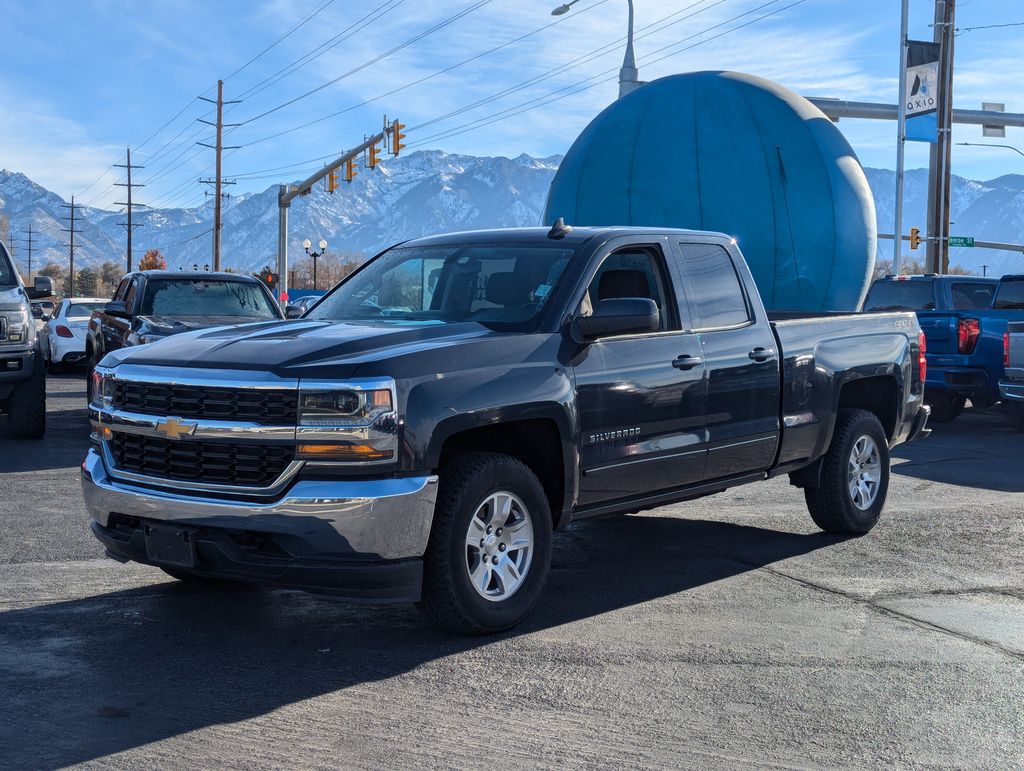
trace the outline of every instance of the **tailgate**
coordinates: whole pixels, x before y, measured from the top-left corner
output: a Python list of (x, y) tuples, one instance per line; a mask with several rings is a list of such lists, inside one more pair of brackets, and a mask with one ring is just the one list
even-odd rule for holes
[(1009, 342), (1007, 370), (1007, 376), (1016, 379), (1024, 379), (1024, 322), (1011, 322), (1008, 326), (1008, 338)]
[(955, 313), (936, 311), (917, 311), (919, 324), (926, 337), (927, 349), (928, 354), (958, 354), (957, 329), (960, 315)]

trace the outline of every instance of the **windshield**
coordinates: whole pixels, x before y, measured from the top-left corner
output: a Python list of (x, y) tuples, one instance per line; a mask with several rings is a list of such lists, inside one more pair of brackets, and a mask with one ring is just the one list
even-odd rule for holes
[(1019, 280), (1007, 281), (1005, 280), (1000, 283), (995, 297), (994, 308), (1004, 310), (1024, 310), (1024, 280)]
[(223, 281), (204, 279), (168, 279), (164, 280), (152, 280), (147, 283), (142, 309), (143, 315), (164, 315), (176, 317), (197, 316), (224, 316), (264, 318), (280, 318), (277, 308), (255, 282)]
[(67, 319), (88, 319), (94, 310), (103, 309), (104, 303), (75, 303), (70, 306), (65, 314)]
[(865, 300), (864, 312), (935, 310), (935, 299), (933, 282), (920, 280), (880, 280), (873, 284)]
[(475, 322), (503, 331), (532, 331), (574, 251), (565, 247), (457, 245), (394, 248), (382, 254), (345, 282), (309, 312), (306, 318), (343, 321), (396, 320), (440, 323)]
[(7, 287), (17, 285), (17, 279), (15, 276), (8, 253), (4, 245), (0, 242), (0, 287)]

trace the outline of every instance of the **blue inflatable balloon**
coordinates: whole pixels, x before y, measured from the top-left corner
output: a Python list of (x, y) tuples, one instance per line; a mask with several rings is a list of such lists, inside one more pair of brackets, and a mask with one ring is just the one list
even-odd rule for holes
[(734, 236), (747, 259), (766, 305), (777, 310), (837, 311), (858, 309), (873, 274), (877, 236), (874, 203), (866, 177), (852, 148), (832, 122), (807, 100), (779, 85), (754, 76), (729, 72), (701, 72), (669, 76), (646, 84), (613, 103), (591, 122), (571, 147), (554, 178), (545, 209), (545, 225), (563, 216), (567, 224), (663, 226), (718, 231)]

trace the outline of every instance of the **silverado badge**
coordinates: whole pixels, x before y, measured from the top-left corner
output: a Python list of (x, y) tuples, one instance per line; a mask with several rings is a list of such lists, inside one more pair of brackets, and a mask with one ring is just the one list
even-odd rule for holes
[(158, 421), (156, 425), (156, 431), (171, 440), (177, 440), (184, 436), (191, 436), (194, 432), (198, 424), (182, 422), (175, 418), (171, 418), (164, 421)]

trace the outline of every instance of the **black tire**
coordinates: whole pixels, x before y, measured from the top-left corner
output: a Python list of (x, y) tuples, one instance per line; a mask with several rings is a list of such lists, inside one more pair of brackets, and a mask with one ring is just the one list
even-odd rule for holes
[(87, 350), (86, 367), (85, 366), (86, 387), (87, 405), (91, 405), (94, 399), (93, 388), (93, 380), (92, 376), (97, 362), (94, 354), (91, 350)]
[(7, 435), (14, 439), (38, 439), (44, 437), (46, 425), (46, 378), (42, 362), (37, 356), (30, 378), (16, 383), (7, 401)]
[(1018, 431), (1024, 432), (1024, 404), (1016, 403), (1005, 403), (1008, 422), (1010, 426)]
[[(885, 504), (890, 478), (890, 459), (886, 435), (877, 417), (871, 412), (860, 409), (839, 409), (832, 441), (822, 463), (820, 486), (805, 488), (805, 500), (813, 521), (825, 532), (848, 535), (864, 535), (875, 526)], [(869, 498), (870, 504), (862, 508), (857, 504), (851, 491), (850, 465), (855, 449), (862, 438), (869, 438), (874, 444), (878, 458), (879, 479), (876, 486), (873, 499)]]
[(942, 394), (938, 395), (926, 394), (925, 400), (931, 409), (929, 421), (933, 423), (949, 423), (956, 419), (965, 408), (966, 398), (955, 394)]
[[(424, 561), (424, 573), (421, 609), (436, 624), (446, 630), (464, 634), (485, 634), (498, 632), (516, 625), (525, 617), (542, 593), (549, 574), (552, 545), (552, 518), (545, 491), (535, 475), (525, 464), (510, 456), (493, 453), (469, 453), (460, 457), (442, 471), (434, 521)], [(474, 555), (466, 540), (471, 523), (480, 508), (493, 493), (509, 492), (523, 504), (524, 510), (516, 513), (529, 518), (533, 536), (532, 557), (519, 585), (506, 599), (496, 600), (485, 599), (471, 583), (468, 561), (481, 558), (482, 548)], [(494, 585), (503, 584), (496, 575)], [(510, 556), (515, 550), (511, 548), (505, 556)]]

